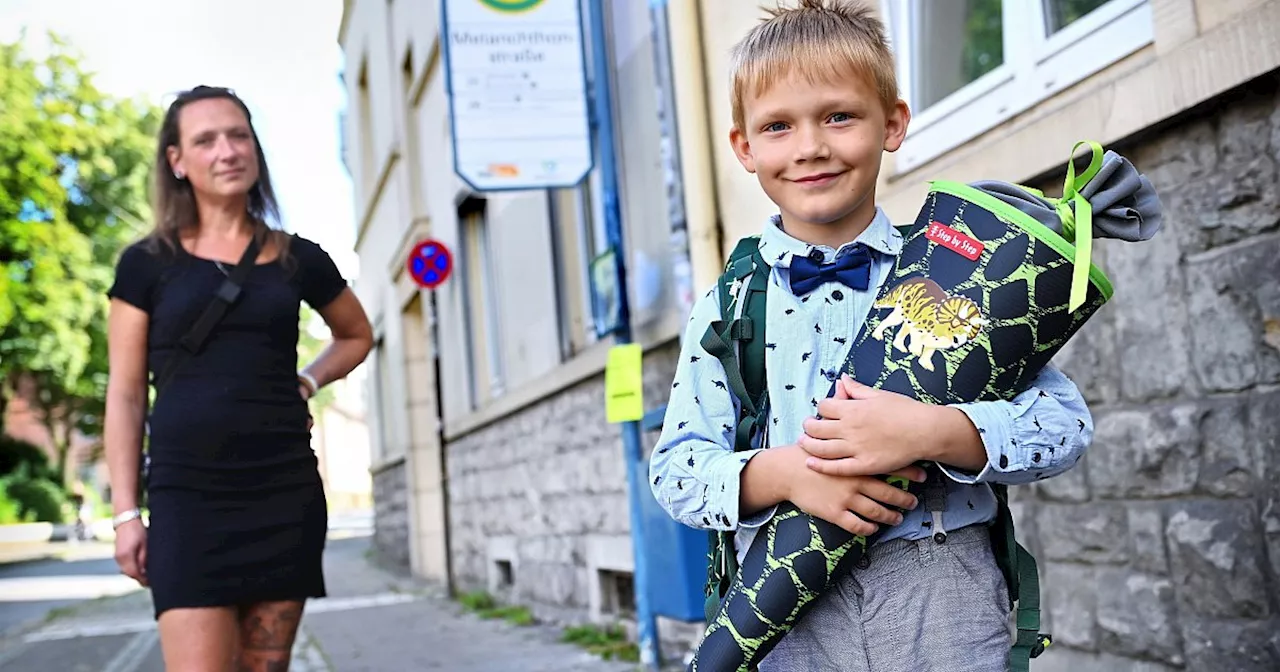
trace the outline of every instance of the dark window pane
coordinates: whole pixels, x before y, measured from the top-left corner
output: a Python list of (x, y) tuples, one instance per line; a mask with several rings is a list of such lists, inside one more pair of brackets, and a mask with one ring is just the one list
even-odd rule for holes
[(1076, 21), (1109, 2), (1111, 0), (1043, 0), (1046, 36), (1051, 36)]

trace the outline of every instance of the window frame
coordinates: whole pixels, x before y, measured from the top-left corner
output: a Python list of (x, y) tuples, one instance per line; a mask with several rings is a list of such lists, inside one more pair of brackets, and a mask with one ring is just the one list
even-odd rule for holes
[(464, 201), (458, 209), (460, 266), (459, 281), (461, 285), (463, 317), (467, 351), (467, 363), (471, 411), (483, 408), (506, 392), (506, 362), (502, 352), (501, 316), (489, 226), (487, 200), (481, 197), (472, 197)]
[(372, 365), (366, 379), (372, 402), (370, 406), (375, 412), (377, 422), (372, 425), (374, 432), (371, 454), (371, 463), (375, 469), (380, 466), (388, 464), (406, 455), (406, 446), (401, 440), (396, 422), (394, 404), (396, 396), (390, 387), (395, 381), (390, 368), (390, 352), (384, 335), (378, 335), (369, 357)]
[(592, 295), (591, 261), (609, 248), (604, 233), (603, 199), (599, 195), (599, 170), (593, 170), (577, 187), (554, 189), (547, 192), (555, 258), (555, 273), (561, 313), (559, 319), (562, 347), (562, 362), (567, 361), (602, 340), (597, 332)]
[(1151, 0), (1112, 0), (1048, 37), (1043, 36), (1045, 23), (1044, 0), (1002, 0), (1003, 64), (925, 108), (916, 109), (916, 64), (921, 61), (919, 31), (926, 0), (883, 0), (890, 41), (896, 55), (901, 95), (911, 108), (913, 115), (906, 140), (896, 154), (895, 173), (907, 173), (968, 142), (1017, 115), (1154, 42), (1154, 24)]

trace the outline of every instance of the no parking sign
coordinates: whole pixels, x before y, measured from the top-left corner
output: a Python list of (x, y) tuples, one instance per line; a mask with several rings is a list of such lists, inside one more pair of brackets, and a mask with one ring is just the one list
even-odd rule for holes
[(447, 247), (438, 241), (431, 239), (427, 239), (420, 242), (412, 249), (406, 262), (407, 271), (418, 285), (425, 288), (433, 289), (443, 283), (451, 275), (452, 265), (452, 257)]

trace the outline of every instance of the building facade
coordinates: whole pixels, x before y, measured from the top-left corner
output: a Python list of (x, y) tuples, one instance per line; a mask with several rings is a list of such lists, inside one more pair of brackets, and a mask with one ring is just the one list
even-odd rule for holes
[[(1082, 387), (1096, 418), (1096, 439), (1083, 463), (1062, 478), (1014, 489), (1021, 536), (1041, 561), (1047, 626), (1059, 642), (1037, 668), (1131, 670), (1272, 669), (1280, 663), (1280, 348), (1280, 0), (976, 0), (942, 3), (878, 0), (894, 43), (904, 95), (914, 112), (908, 140), (883, 166), (877, 200), (894, 221), (913, 220), (931, 180), (998, 179), (1056, 189), (1073, 143), (1090, 138), (1123, 153), (1154, 181), (1165, 205), (1165, 231), (1153, 241), (1131, 245), (1100, 241), (1094, 257), (1116, 285), (1116, 296), (1054, 360)], [(596, 337), (589, 262), (605, 249), (598, 174), (573, 190), (473, 193), (454, 173), (437, 1), (347, 0), (339, 39), (346, 55), (345, 157), (355, 184), (362, 274), (356, 287), (378, 333), (368, 384), (378, 550), (457, 591), (483, 589), (528, 606), (542, 619), (570, 621), (626, 619), (633, 561), (619, 427), (605, 422), (603, 374), (610, 339)], [(757, 231), (774, 208), (729, 151), (729, 48), (762, 16), (756, 4), (734, 0), (606, 1), (624, 225), (636, 340), (643, 345), (646, 408), (663, 404), (692, 297), (710, 286), (736, 239)], [(407, 252), (426, 236), (445, 242), (457, 261), (454, 277), (434, 291), (420, 291), (404, 270)]]

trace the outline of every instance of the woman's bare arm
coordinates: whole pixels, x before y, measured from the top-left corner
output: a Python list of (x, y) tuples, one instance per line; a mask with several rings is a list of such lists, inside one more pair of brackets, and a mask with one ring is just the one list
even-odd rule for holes
[(104, 433), (104, 444), (111, 488), (112, 507), (115, 514), (138, 507), (138, 477), (144, 422), (148, 398), (147, 363), (147, 345), (149, 318), (147, 313), (117, 298), (111, 302), (108, 319), (109, 379), (107, 388)]
[(348, 287), (334, 299), (318, 311), (331, 331), (333, 340), (318, 357), (304, 368), (303, 372), (313, 377), (320, 387), (346, 376), (366, 358), (373, 345), (372, 327), (362, 306), (352, 290)]

